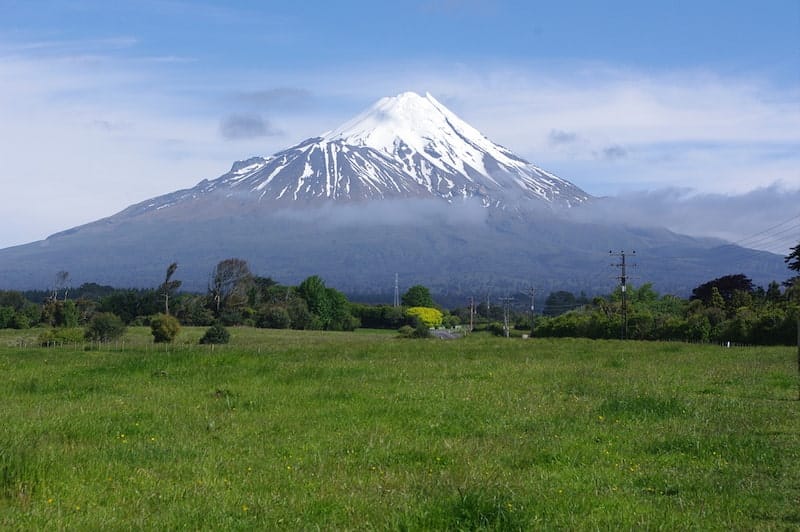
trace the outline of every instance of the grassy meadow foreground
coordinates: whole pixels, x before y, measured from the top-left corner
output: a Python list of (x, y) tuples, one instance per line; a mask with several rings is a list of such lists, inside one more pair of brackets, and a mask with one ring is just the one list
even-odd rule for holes
[(397, 339), (387, 332), (332, 333), (241, 329), (232, 329), (232, 344), (213, 347), (196, 345), (203, 329), (185, 329), (171, 347), (151, 345), (147, 329), (130, 329), (123, 344), (50, 348), (22, 347), (20, 333), (0, 332), (0, 367), (5, 381), (0, 419), (0, 528), (5, 529), (476, 529), (756, 529), (787, 530), (800, 528), (800, 406), (794, 349), (783, 347), (727, 349), (706, 345), (579, 340), (507, 339), (478, 335), (455, 341)]

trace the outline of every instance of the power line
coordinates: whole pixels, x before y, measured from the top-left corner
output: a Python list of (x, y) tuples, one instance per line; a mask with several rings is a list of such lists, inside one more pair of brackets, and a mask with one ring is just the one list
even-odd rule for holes
[(742, 242), (746, 241), (752, 238), (763, 234), (778, 228), (786, 224), (795, 220), (800, 220), (800, 214), (797, 214), (788, 219), (773, 226), (767, 228), (752, 235), (743, 238), (731, 244), (736, 245)]
[(800, 230), (800, 214), (797, 214), (779, 223), (748, 236), (747, 236), (720, 247), (732, 247), (736, 246), (747, 247), (753, 247), (775, 240), (782, 242), (784, 238), (776, 239), (777, 236), (782, 235), (791, 231)]

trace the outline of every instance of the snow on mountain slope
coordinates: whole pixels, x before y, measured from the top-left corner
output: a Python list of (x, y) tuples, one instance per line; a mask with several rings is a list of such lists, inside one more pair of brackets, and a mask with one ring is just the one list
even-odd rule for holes
[(331, 132), (309, 139), (269, 157), (257, 157), (235, 163), (230, 172), (212, 181), (204, 180), (195, 187), (146, 201), (130, 208), (137, 212), (167, 208), (181, 202), (220, 195), (245, 200), (284, 204), (322, 200), (342, 202), (383, 199), (420, 198), (439, 198), (449, 201), (461, 198), (478, 198), (483, 205), (503, 208), (523, 207), (528, 204), (570, 207), (585, 202), (590, 196), (573, 184), (531, 164), (504, 148), (492, 142), (454, 114), (428, 93), (423, 97), (410, 91), (394, 97), (383, 98), (365, 112)]

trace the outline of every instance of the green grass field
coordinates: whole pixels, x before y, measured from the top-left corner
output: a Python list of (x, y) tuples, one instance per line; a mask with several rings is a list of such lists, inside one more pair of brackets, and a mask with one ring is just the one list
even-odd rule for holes
[(500, 530), (531, 529), (800, 530), (800, 410), (795, 349), (782, 347), (729, 349), (684, 344), (578, 340), (508, 339), (477, 335), (457, 341), (403, 340), (385, 332), (333, 333), (234, 329), (229, 346), (195, 346), (203, 329), (185, 329), (171, 347), (149, 345), (147, 329), (131, 329), (123, 342), (106, 346), (38, 348), (9, 331), (0, 331), (0, 370), (4, 378), (0, 424), (0, 528), (5, 530), (182, 529), (281, 529)]

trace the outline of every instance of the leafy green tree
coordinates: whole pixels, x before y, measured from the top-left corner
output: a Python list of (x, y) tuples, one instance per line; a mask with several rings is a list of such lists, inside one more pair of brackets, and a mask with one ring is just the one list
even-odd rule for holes
[(262, 304), (270, 301), (273, 287), (277, 287), (278, 285), (274, 280), (268, 277), (263, 277), (253, 275), (247, 295), (248, 301), (248, 305), (253, 308), (256, 308)]
[(401, 301), (403, 306), (410, 307), (434, 307), (435, 304), (428, 288), (422, 285), (414, 285), (407, 290), (402, 296)]
[(115, 314), (121, 318), (125, 324), (132, 324), (138, 317), (149, 316), (158, 313), (162, 307), (159, 299), (160, 297), (157, 290), (149, 289), (145, 290), (129, 289), (117, 290), (101, 298), (98, 307), (99, 312), (110, 312)]
[(773, 281), (769, 284), (764, 296), (766, 301), (771, 303), (775, 303), (779, 302), (782, 298), (779, 282)]
[(350, 313), (360, 321), (362, 327), (384, 329), (397, 329), (404, 324), (405, 320), (404, 308), (400, 307), (394, 307), (390, 305), (371, 305), (350, 303), (349, 306)]
[(87, 340), (106, 342), (120, 338), (125, 332), (126, 328), (124, 323), (121, 318), (112, 313), (104, 312), (100, 312), (93, 316), (86, 327), (85, 332), (85, 336)]
[(11, 326), (12, 319), (16, 313), (14, 308), (10, 306), (0, 306), (0, 329), (10, 328)]
[(19, 311), (14, 314), (11, 320), (10, 324), (11, 328), (19, 330), (31, 328), (31, 322), (27, 315), (23, 312)]
[(28, 302), (24, 295), (21, 292), (0, 290), (0, 307), (10, 307), (16, 311), (21, 310)]
[(73, 328), (77, 326), (79, 321), (79, 312), (74, 301), (70, 300), (50, 300), (43, 306), (42, 313), (42, 321), (54, 327), (62, 327)]
[(728, 304), (728, 316), (734, 316), (741, 308), (751, 308), (754, 304), (752, 293), (739, 290), (737, 290), (732, 293), (731, 298)]
[(705, 283), (693, 289), (691, 299), (699, 299), (708, 305), (711, 300), (713, 290), (715, 287), (725, 302), (729, 302), (733, 296), (734, 292), (741, 291), (749, 293), (753, 293), (754, 287), (751, 279), (742, 274), (734, 274), (721, 277)]
[(106, 285), (100, 285), (96, 283), (91, 282), (87, 283), (84, 283), (76, 289), (72, 290), (72, 294), (75, 299), (81, 298), (95, 301), (99, 301), (104, 297), (113, 293), (117, 290), (114, 287)]
[(344, 294), (332, 288), (327, 288), (327, 297), (329, 304), (331, 315), (330, 321), (326, 327), (327, 330), (346, 331), (350, 331), (354, 330), (360, 326), (360, 321), (350, 313), (350, 306)]
[(706, 304), (710, 307), (721, 310), (725, 309), (726, 305), (723, 297), (719, 290), (716, 286), (712, 286), (709, 300)]
[(304, 299), (298, 297), (289, 303), (286, 308), (291, 320), (291, 328), (297, 330), (306, 330), (313, 329), (317, 324), (314, 315), (310, 312)]
[(189, 326), (209, 326), (213, 324), (215, 320), (213, 311), (207, 307), (207, 299), (205, 296), (196, 294), (181, 294), (174, 299), (173, 308), (173, 315), (183, 324)]
[(358, 326), (358, 320), (351, 315), (349, 309), (349, 304), (344, 294), (332, 288), (326, 287), (324, 281), (316, 275), (306, 278), (297, 288), (297, 294), (306, 302), (307, 307), (313, 318), (311, 328), (330, 330), (352, 330)]
[(157, 314), (151, 318), (150, 325), (152, 334), (156, 343), (168, 343), (172, 342), (180, 330), (180, 325), (177, 319), (172, 316), (164, 314)]
[(706, 315), (692, 315), (687, 320), (684, 339), (690, 341), (706, 342), (711, 339), (712, 325), (709, 319)]
[(307, 278), (297, 287), (297, 292), (305, 301), (309, 310), (318, 321), (317, 328), (324, 328), (332, 320), (332, 314), (331, 301), (329, 300), (327, 288), (323, 280), (318, 276), (314, 275)]
[(17, 312), (24, 314), (28, 319), (32, 326), (41, 323), (42, 319), (42, 308), (40, 304), (29, 303), (24, 306), (22, 310)]

